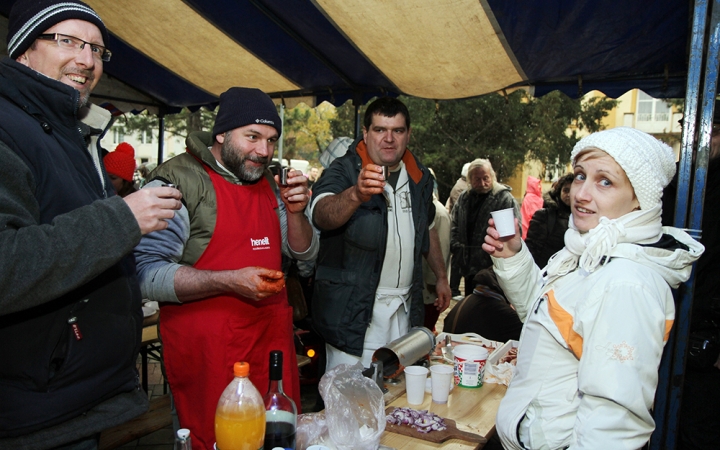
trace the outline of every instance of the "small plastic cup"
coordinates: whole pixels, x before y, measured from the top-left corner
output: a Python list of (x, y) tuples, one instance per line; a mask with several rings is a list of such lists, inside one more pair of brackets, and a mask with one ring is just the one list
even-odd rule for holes
[(424, 400), (426, 378), (427, 380), (428, 369), (420, 366), (409, 366), (404, 369), (405, 375), (406, 392), (408, 404), (417, 405), (422, 404)]
[(495, 227), (501, 237), (513, 236), (516, 233), (514, 219), (514, 212), (513, 208), (509, 208), (501, 210), (491, 212)]
[(450, 390), (450, 386), (453, 382), (453, 374), (454, 370), (452, 366), (438, 364), (430, 367), (432, 390), (432, 401), (435, 403), (447, 403)]

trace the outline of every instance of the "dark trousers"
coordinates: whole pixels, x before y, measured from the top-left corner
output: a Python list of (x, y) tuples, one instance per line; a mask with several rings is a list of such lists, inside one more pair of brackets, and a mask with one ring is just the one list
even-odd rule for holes
[(450, 279), (449, 283), (451, 290), (451, 295), (456, 296), (461, 294), (459, 289), (461, 278), (462, 278), (461, 269), (456, 262), (459, 258), (452, 256), (451, 265)]
[(463, 276), (465, 280), (464, 289), (464, 293), (465, 297), (466, 297), (472, 294), (475, 286), (474, 286), (472, 281), (476, 273), (468, 273), (463, 275)]

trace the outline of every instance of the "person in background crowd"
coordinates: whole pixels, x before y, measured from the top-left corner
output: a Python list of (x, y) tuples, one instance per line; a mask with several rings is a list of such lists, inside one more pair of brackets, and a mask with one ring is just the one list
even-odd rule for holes
[(129, 143), (123, 142), (118, 145), (113, 152), (107, 153), (103, 159), (104, 165), (110, 180), (116, 192), (119, 196), (124, 197), (136, 191), (133, 180), (136, 166), (136, 162), (134, 157), (135, 153), (134, 149)]
[(492, 265), (491, 257), (481, 248), (492, 211), (513, 208), (515, 217), (520, 218), (519, 206), (511, 194), (511, 188), (497, 182), (495, 173), (490, 162), (485, 159), (476, 159), (470, 165), (468, 171), (469, 188), (461, 194), (453, 210), (451, 233), (451, 250), (454, 255), (458, 255), (461, 272), (465, 280), (465, 296), (471, 295), (474, 287), (472, 281), (477, 272)]
[(565, 235), (565, 246), (543, 270), (537, 266), (519, 234), (501, 239), (491, 222), (483, 247), (492, 257), (499, 284), (525, 324), (518, 349), (517, 369), (498, 410), (496, 427), (504, 448), (515, 450), (530, 448), (585, 448), (592, 449), (643, 448), (655, 428), (652, 413), (660, 360), (676, 313), (672, 291), (689, 278), (693, 263), (703, 253), (703, 246), (681, 230), (661, 225), (661, 191), (675, 174), (675, 157), (671, 148), (648, 134), (632, 128), (619, 127), (592, 134), (580, 140), (571, 153), (575, 177), (570, 191), (571, 215), (569, 228)]
[(183, 206), (167, 230), (140, 242), (135, 251), (142, 291), (147, 298), (161, 303), (159, 320), (165, 370), (181, 427), (191, 429), (194, 448), (211, 450), (215, 441), (214, 414), (220, 395), (233, 378), (232, 368), (235, 361), (247, 361), (251, 365), (250, 380), (261, 390), (269, 386), (268, 355), (273, 349), (284, 352), (283, 380), (286, 393), (300, 406), (299, 378), (293, 335), (293, 309), (288, 303), (281, 263), (282, 255), (301, 260), (313, 259), (317, 254), (318, 242), (304, 211), (310, 197), (306, 177), (299, 171), (290, 169), (286, 186), (278, 186), (279, 179), (268, 170), (281, 129), (281, 121), (274, 104), (268, 95), (257, 89), (233, 87), (221, 94), (219, 109), (212, 132), (194, 132), (187, 137), (188, 152), (170, 159), (153, 171), (151, 181), (146, 187), (173, 182), (184, 194)]
[(523, 198), (520, 211), (522, 219), (522, 238), (526, 239), (531, 220), (536, 211), (543, 207), (543, 201), (541, 184), (541, 180), (531, 176), (527, 176), (527, 187), (525, 195)]
[(564, 236), (568, 226), (570, 214), (570, 190), (574, 178), (574, 174), (568, 174), (559, 179), (545, 201), (544, 207), (536, 212), (531, 220), (525, 242), (535, 261), (539, 267), (545, 267), (550, 257), (564, 247)]
[(313, 185), (317, 180), (319, 176), (319, 170), (317, 167), (313, 167), (309, 169), (308, 178), (308, 188), (312, 188)]
[[(435, 331), (435, 327), (441, 311), (436, 304), (438, 296), (436, 288), (437, 280), (426, 259), (423, 259), (423, 276), (424, 284), (423, 295), (425, 306), (425, 313), (424, 326), (432, 331)], [(451, 222), (450, 215), (439, 201), (435, 192), (433, 195), (433, 203), (435, 207), (435, 216), (429, 228), (438, 234), (440, 248), (445, 266), (449, 268), (450, 260), (450, 230)], [(436, 179), (433, 171), (429, 168), (434, 180)]]
[(516, 312), (506, 299), (498, 283), (492, 267), (479, 271), (472, 280), (474, 286), (473, 293), (455, 305), (445, 318), (443, 325), (443, 332), (455, 334), (474, 333), (491, 340), (506, 342), (510, 340), (519, 340), (523, 325)]
[[(720, 278), (719, 274), (720, 262), (720, 101), (715, 101), (709, 160), (703, 205), (701, 241), (705, 247), (705, 251), (696, 264), (694, 292), (691, 316), (689, 346), (681, 402), (678, 450), (703, 450), (716, 449), (720, 440)], [(663, 225), (673, 226), (677, 191), (677, 175), (663, 193)]]
[[(460, 284), (462, 277), (460, 264), (461, 256), (453, 254), (451, 250), (450, 286), (452, 298), (457, 301), (462, 300), (463, 296), (460, 291)], [(465, 163), (462, 168), (461, 173), (461, 177), (457, 180), (450, 193), (446, 202), (446, 209), (452, 218), (452, 210), (457, 200), (461, 193), (467, 190), (467, 183), (466, 179), (467, 175), (467, 170), (470, 164), (471, 163)]]
[(0, 62), (0, 262), (0, 408), (0, 449), (97, 449), (100, 431), (120, 424), (148, 410), (147, 394), (140, 388), (136, 366), (143, 321), (140, 295), (131, 251), (143, 235), (164, 228), (180, 206), (180, 192), (170, 188), (155, 189), (121, 198), (116, 196), (103, 169), (97, 136), (109, 124), (111, 113), (90, 103), (89, 98), (111, 56), (106, 27), (93, 9), (78, 0), (19, 0), (14, 3), (9, 15), (7, 45), (9, 57)]
[(135, 183), (135, 188), (140, 189), (146, 184), (149, 178), (149, 174), (158, 166), (154, 163), (142, 163), (138, 168), (136, 172)]
[[(313, 325), (326, 341), (328, 370), (342, 363), (356, 364), (359, 360), (366, 368), (370, 366), (372, 355), (376, 349), (405, 334), (411, 326), (422, 326), (424, 314), (422, 268), (421, 257), (425, 255), (438, 280), (436, 306), (442, 311), (450, 303), (450, 291), (437, 233), (430, 231), (433, 183), (430, 173), (407, 148), (410, 136), (410, 117), (406, 106), (397, 99), (386, 97), (374, 101), (367, 107), (364, 118), (363, 136), (328, 167), (314, 187), (311, 214), (314, 224), (321, 232), (312, 309)], [(383, 178), (383, 166), (388, 167), (389, 177)]]
[(465, 163), (462, 168), (461, 172), (461, 176), (462, 177), (458, 178), (449, 195), (445, 206), (448, 212), (448, 213), (452, 214), (452, 211), (457, 200), (460, 195), (461, 194), (468, 189), (467, 179), (468, 169), (471, 163)]

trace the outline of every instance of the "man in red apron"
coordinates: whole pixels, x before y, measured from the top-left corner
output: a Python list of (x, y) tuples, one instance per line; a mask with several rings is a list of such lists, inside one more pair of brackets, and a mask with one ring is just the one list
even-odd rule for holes
[(150, 185), (173, 183), (183, 194), (184, 206), (162, 234), (141, 242), (135, 251), (143, 295), (161, 302), (160, 329), (166, 374), (174, 400), (180, 427), (190, 428), (195, 448), (212, 449), (214, 441), (214, 414), (221, 393), (232, 379), (232, 365), (238, 361), (249, 361), (250, 379), (262, 394), (268, 389), (269, 352), (273, 350), (283, 350), (287, 363), (284, 368), (285, 391), (300, 405), (299, 379), (293, 340), (292, 309), (288, 304), (282, 269), (282, 252), (295, 259), (306, 260), (316, 257), (318, 245), (317, 238), (304, 213), (308, 200), (307, 180), (300, 171), (290, 171), (286, 185), (280, 187), (267, 169), (272, 159), (275, 144), (281, 132), (279, 116), (271, 99), (258, 89), (232, 88), (220, 96), (220, 107), (212, 133), (202, 132), (192, 133), (187, 140), (188, 152), (169, 160), (154, 171)]

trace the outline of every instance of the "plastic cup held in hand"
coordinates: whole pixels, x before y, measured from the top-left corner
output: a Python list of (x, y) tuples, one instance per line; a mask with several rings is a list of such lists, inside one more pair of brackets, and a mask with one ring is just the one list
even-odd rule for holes
[(512, 236), (516, 234), (514, 219), (514, 208), (509, 208), (501, 210), (491, 212), (495, 227), (498, 232), (500, 237)]
[(450, 390), (450, 386), (453, 382), (453, 367), (439, 364), (430, 367), (432, 390), (432, 401), (436, 403), (447, 403)]
[(404, 369), (407, 399), (408, 404), (417, 405), (422, 404), (424, 400), (425, 388), (426, 378), (427, 380), (428, 368), (417, 366), (409, 366)]

